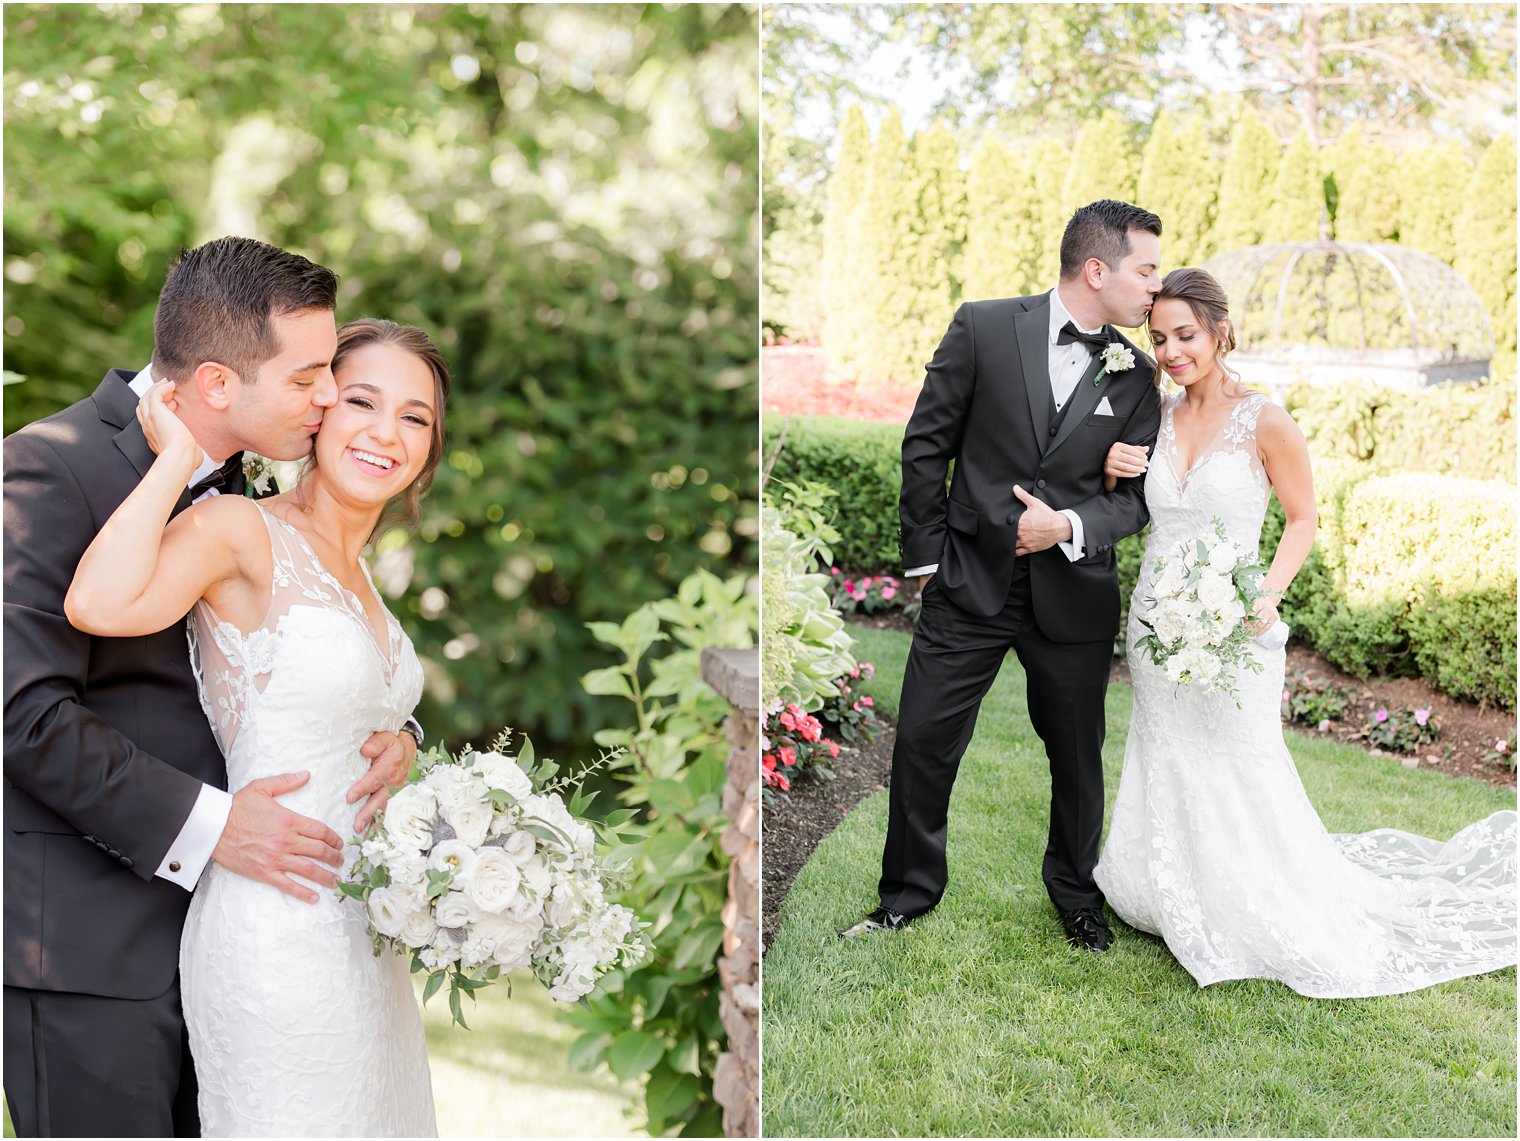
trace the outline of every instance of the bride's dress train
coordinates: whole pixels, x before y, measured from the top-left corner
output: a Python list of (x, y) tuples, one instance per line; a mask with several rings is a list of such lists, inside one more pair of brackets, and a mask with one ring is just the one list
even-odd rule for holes
[[(1240, 673), (1240, 709), (1229, 696), (1176, 688), (1143, 652), (1131, 655), (1134, 709), (1112, 821), (1095, 877), (1115, 913), (1129, 925), (1159, 936), (1200, 985), (1236, 978), (1272, 977), (1311, 997), (1357, 997), (1405, 992), (1516, 963), (1516, 812), (1502, 810), (1442, 842), (1387, 828), (1346, 836), (1329, 834), (1306, 796), (1282, 736), (1279, 710), (1286, 655), (1252, 644), (1263, 673)], [(1265, 399), (1253, 395), (1238, 404), (1220, 435), (1185, 474), (1177, 472), (1172, 414), (1181, 395), (1164, 401), (1161, 430), (1145, 482), (1151, 527), (1142, 573), (1130, 607), (1129, 645), (1139, 638), (1156, 555), (1207, 532), (1217, 516), (1237, 545), (1255, 551), (1271, 489), (1256, 452), (1255, 427)]]
[[(211, 864), (196, 889), (181, 942), (182, 996), (198, 1082), (202, 1131), (209, 1136), (435, 1136), (436, 1130), (425, 1039), (405, 960), (390, 951), (374, 956), (362, 908), (324, 888), (313, 906)], [(268, 615), (259, 629), (245, 636), (201, 602), (191, 616), (191, 646), (203, 703), (224, 752), (232, 791), (257, 778), (308, 769), (312, 779), (280, 802), (348, 837), (358, 806), (346, 803), (346, 792), (369, 765), (358, 750), (375, 729), (399, 729), (415, 705), (423, 684), (420, 663), (398, 623), (387, 613), (387, 645), (377, 643), (360, 602), (327, 573), (298, 531), (263, 510), (274, 554), (274, 585)]]

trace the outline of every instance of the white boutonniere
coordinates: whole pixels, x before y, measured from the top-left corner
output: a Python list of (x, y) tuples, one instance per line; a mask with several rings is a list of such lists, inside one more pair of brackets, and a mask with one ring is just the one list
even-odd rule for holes
[(243, 470), (245, 478), (245, 497), (252, 498), (269, 493), (274, 477), (274, 469), (272, 460), (255, 453), (245, 452), (243, 460)]
[(1099, 355), (1103, 366), (1093, 380), (1094, 386), (1098, 385), (1106, 374), (1128, 371), (1135, 366), (1134, 354), (1128, 347), (1116, 341), (1108, 344)]

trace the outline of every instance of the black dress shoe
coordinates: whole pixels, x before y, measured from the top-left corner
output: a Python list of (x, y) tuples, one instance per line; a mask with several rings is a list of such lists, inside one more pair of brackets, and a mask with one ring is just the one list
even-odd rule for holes
[(1069, 944), (1096, 952), (1105, 951), (1111, 943), (1112, 935), (1102, 916), (1101, 908), (1081, 908), (1060, 913)]
[(852, 938), (870, 932), (885, 930), (897, 930), (907, 925), (913, 918), (884, 907), (879, 907), (856, 924), (840, 932), (841, 938)]

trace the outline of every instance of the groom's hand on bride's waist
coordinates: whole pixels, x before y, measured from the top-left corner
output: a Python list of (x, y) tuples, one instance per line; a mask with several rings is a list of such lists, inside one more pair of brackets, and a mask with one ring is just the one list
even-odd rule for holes
[(361, 754), (372, 761), (370, 767), (363, 777), (352, 786), (347, 795), (348, 803), (364, 802), (355, 820), (354, 829), (356, 833), (363, 832), (369, 825), (376, 813), (385, 806), (392, 791), (404, 783), (418, 748), (416, 739), (408, 732), (376, 731), (361, 748)]
[(1014, 495), (1024, 504), (1025, 510), (1019, 518), (1016, 548), (1016, 555), (1022, 556), (1045, 550), (1072, 538), (1072, 523), (1067, 517), (1015, 484), (1013, 488)]
[(212, 853), (212, 859), (231, 872), (269, 885), (312, 905), (318, 901), (317, 893), (291, 877), (296, 876), (329, 888), (336, 886), (337, 876), (322, 865), (342, 866), (342, 842), (335, 832), (319, 821), (297, 814), (274, 799), (306, 784), (311, 774), (300, 772), (253, 780), (233, 795), (228, 821)]

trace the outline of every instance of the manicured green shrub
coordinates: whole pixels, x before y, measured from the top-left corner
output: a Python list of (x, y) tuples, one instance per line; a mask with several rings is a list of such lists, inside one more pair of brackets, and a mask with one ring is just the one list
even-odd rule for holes
[(1391, 473), (1418, 471), (1513, 483), (1516, 475), (1515, 388), (1510, 384), (1487, 383), (1475, 386), (1442, 386), (1414, 391), (1350, 384), (1324, 388), (1303, 386), (1290, 390), (1285, 404), (1302, 428), (1316, 457), (1349, 458), (1368, 462), (1375, 471)]
[(784, 427), (784, 444), (771, 470), (772, 479), (793, 482), (812, 480), (825, 484), (838, 494), (831, 502), (835, 512), (834, 522), (842, 537), (832, 545), (835, 564), (876, 572), (900, 572), (898, 498), (900, 493), (902, 425), (830, 418), (793, 416), (785, 419), (767, 417), (763, 429), (762, 455), (771, 458)]

